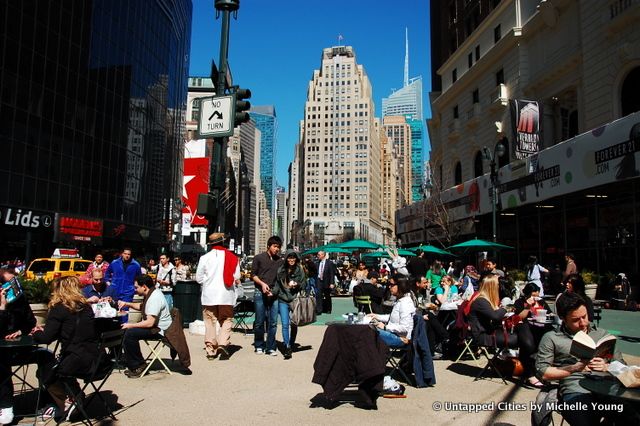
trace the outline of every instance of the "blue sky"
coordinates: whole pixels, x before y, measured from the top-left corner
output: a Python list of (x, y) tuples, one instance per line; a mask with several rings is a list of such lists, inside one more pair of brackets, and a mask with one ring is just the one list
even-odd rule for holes
[[(234, 83), (252, 90), (251, 105), (275, 105), (279, 125), (277, 147), (277, 179), (279, 184), (287, 186), (287, 168), (293, 157), (294, 146), (298, 141), (298, 122), (302, 119), (307, 88), (314, 70), (319, 68), (323, 48), (337, 45), (339, 33), (344, 37), (341, 44), (353, 46), (357, 62), (363, 65), (372, 85), (377, 116), (381, 116), (381, 99), (388, 96), (393, 88), (401, 88), (403, 82), (405, 47), (405, 26), (409, 31), (410, 77), (423, 75), (423, 102), (426, 118), (430, 117), (428, 94), (430, 89), (429, 0), (325, 0), (321, 2), (309, 0), (241, 0), (237, 20), (231, 20), (230, 30), (229, 57)], [(218, 62), (221, 19), (215, 20), (214, 0), (193, 0), (193, 9), (190, 76), (209, 76), (211, 58)], [(425, 149), (426, 157), (428, 150), (428, 141)]]

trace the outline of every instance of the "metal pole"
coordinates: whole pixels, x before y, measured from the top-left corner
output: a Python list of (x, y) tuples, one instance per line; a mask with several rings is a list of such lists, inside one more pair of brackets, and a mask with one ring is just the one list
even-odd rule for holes
[(492, 193), (492, 230), (493, 242), (497, 242), (497, 232), (496, 230), (497, 226), (496, 216), (497, 192), (496, 184), (495, 167), (495, 158), (493, 158), (490, 165), (491, 169)]

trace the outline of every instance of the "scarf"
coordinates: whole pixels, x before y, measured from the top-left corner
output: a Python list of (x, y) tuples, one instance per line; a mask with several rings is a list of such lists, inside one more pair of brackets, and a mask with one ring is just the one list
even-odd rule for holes
[(238, 258), (234, 253), (227, 249), (221, 246), (213, 246), (211, 250), (218, 250), (223, 251), (225, 255), (224, 258), (223, 281), (227, 288), (231, 288), (233, 285), (235, 280), (234, 278), (234, 274), (238, 264)]

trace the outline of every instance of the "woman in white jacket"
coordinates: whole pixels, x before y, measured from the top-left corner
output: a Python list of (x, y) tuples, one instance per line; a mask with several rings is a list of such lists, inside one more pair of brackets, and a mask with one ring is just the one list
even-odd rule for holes
[(411, 289), (413, 285), (408, 277), (400, 276), (396, 275), (390, 280), (389, 287), (391, 294), (396, 297), (396, 302), (393, 307), (391, 314), (387, 315), (377, 314), (367, 314), (373, 319), (380, 337), (387, 346), (392, 347), (401, 347), (409, 343), (413, 328), (413, 317), (416, 310), (415, 304), (411, 295)]

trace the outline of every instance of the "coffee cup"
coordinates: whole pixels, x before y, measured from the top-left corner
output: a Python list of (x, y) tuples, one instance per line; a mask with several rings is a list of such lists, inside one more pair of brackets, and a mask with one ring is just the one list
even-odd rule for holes
[(541, 320), (546, 320), (547, 310), (545, 309), (539, 309), (536, 313), (536, 317)]

